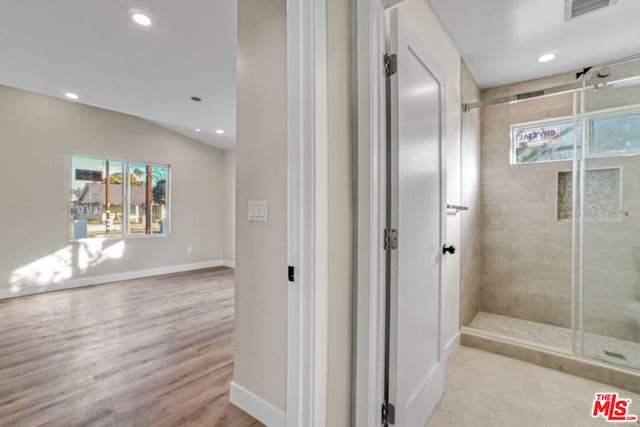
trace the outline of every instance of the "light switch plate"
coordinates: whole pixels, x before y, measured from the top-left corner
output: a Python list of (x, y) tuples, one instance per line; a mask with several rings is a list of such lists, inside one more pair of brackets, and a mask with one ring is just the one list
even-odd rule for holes
[(248, 201), (248, 220), (254, 222), (268, 222), (268, 202), (265, 200), (254, 200), (252, 201)]

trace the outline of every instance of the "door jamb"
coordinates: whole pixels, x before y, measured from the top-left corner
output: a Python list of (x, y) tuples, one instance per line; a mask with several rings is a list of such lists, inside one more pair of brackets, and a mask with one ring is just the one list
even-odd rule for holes
[(357, 94), (358, 118), (357, 167), (357, 254), (356, 345), (354, 386), (355, 396), (354, 419), (356, 427), (367, 427), (381, 425), (381, 410), (384, 399), (384, 321), (385, 298), (384, 289), (385, 254), (383, 242), (383, 231), (385, 223), (385, 202), (386, 162), (384, 145), (386, 132), (385, 119), (385, 82), (383, 56), (385, 52), (385, 33), (384, 10), (391, 5), (386, 0), (357, 0)]
[[(354, 422), (355, 427), (365, 427), (381, 425), (381, 410), (384, 399), (384, 314), (386, 297), (383, 291), (385, 287), (385, 254), (383, 242), (383, 232), (386, 216), (385, 208), (386, 158), (385, 142), (386, 128), (385, 82), (383, 56), (386, 52), (385, 39), (385, 10), (396, 6), (404, 0), (357, 0), (357, 34), (358, 128), (357, 245), (356, 345), (354, 391), (355, 395)], [(446, 208), (446, 79), (439, 68), (437, 72), (441, 87), (441, 107), (442, 117), (440, 146), (441, 152), (441, 202)], [(439, 352), (441, 364), (443, 361), (443, 298), (445, 282), (443, 265), (440, 267), (440, 309)], [(446, 210), (441, 216), (442, 241), (446, 240)]]
[(328, 224), (327, 102), (326, 0), (286, 0), (286, 12), (288, 131), (288, 263), (295, 268), (295, 281), (288, 283), (287, 359), (287, 427), (324, 427), (326, 422), (327, 378), (327, 320), (328, 265), (327, 256)]

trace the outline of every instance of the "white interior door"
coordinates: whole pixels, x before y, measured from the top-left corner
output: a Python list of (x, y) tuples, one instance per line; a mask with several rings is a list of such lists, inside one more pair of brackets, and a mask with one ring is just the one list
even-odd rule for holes
[(443, 175), (443, 81), (437, 65), (415, 35), (405, 25), (397, 9), (390, 12), (390, 38), (391, 52), (396, 54), (397, 72), (388, 78), (389, 173), (388, 182), (389, 192), (388, 227), (397, 230), (397, 247), (388, 251), (388, 337), (388, 402), (394, 405), (395, 425), (407, 427), (423, 427), (443, 394), (444, 382), (444, 367), (441, 343), (441, 268), (445, 213)]

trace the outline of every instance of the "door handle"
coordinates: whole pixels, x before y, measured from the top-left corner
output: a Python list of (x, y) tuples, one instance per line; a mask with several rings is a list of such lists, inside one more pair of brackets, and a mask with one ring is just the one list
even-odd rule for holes
[(456, 250), (455, 246), (451, 245), (448, 245), (444, 244), (442, 250), (443, 254), (447, 254), (447, 253), (451, 254), (455, 254)]

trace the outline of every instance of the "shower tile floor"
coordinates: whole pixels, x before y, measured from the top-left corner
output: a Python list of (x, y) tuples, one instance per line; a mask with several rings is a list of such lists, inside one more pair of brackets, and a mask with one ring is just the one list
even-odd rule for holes
[[(567, 353), (572, 353), (572, 329), (482, 312), (478, 313), (468, 327), (482, 331), (543, 346)], [(640, 343), (632, 342), (609, 337), (584, 333), (584, 356), (640, 370)]]

